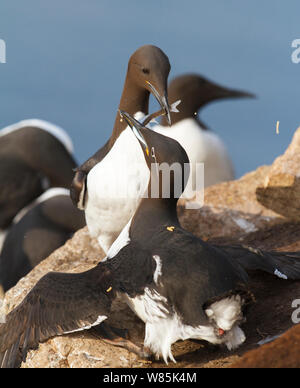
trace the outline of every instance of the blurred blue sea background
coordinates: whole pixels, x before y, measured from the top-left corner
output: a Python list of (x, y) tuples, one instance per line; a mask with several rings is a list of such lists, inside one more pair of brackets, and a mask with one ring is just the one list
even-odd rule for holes
[[(285, 2), (278, 0), (251, 1), (225, 0), (156, 0), (149, 2), (138, 0), (54, 0), (50, 1), (32, 0), (2, 0), (0, 7), (0, 39), (5, 40), (7, 48), (7, 64), (0, 64), (0, 128), (26, 118), (41, 118), (59, 125), (69, 132), (74, 142), (77, 161), (82, 163), (103, 144), (110, 135), (122, 90), (129, 57), (142, 44), (153, 44), (159, 46), (169, 57), (172, 67), (170, 78), (186, 72), (197, 72), (226, 86), (243, 89), (257, 94), (258, 99), (221, 101), (210, 105), (203, 110), (201, 117), (226, 143), (234, 163), (237, 177), (263, 164), (269, 164), (286, 149), (296, 128), (300, 125), (299, 88), (300, 63), (295, 65), (291, 59), (293, 39), (300, 38), (299, 18), (300, 12), (300, 2), (296, 0)], [(276, 121), (280, 121), (280, 134), (276, 135)], [(158, 106), (153, 102), (153, 109)]]

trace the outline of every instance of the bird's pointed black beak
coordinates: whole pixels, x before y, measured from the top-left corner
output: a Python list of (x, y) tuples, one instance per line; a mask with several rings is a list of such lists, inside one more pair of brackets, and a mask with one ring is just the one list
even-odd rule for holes
[(237, 90), (230, 90), (229, 93), (229, 97), (234, 98), (256, 98), (258, 97), (254, 94), (249, 92)]
[(122, 110), (119, 110), (119, 111), (121, 118), (125, 119), (125, 120), (131, 129), (132, 129), (133, 133), (140, 142), (144, 148), (147, 155), (149, 156), (149, 148), (147, 143), (144, 137), (141, 132), (141, 130), (143, 127), (143, 125), (131, 115), (128, 113)]
[(166, 90), (162, 96), (153, 85), (148, 81), (146, 81), (151, 91), (151, 92), (157, 100), (164, 112), (167, 118), (168, 124), (171, 125), (171, 120), (170, 107), (168, 101), (168, 97), (167, 92)]

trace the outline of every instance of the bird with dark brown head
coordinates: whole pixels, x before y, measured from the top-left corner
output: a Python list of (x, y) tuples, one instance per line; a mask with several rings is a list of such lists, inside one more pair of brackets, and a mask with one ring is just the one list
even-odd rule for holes
[[(171, 113), (172, 125), (186, 118), (198, 118), (197, 114), (206, 104), (223, 99), (248, 98), (255, 98), (254, 94), (245, 91), (224, 87), (198, 74), (184, 74), (173, 79), (170, 83), (168, 88), (169, 100), (173, 102), (179, 99), (181, 100), (180, 107), (178, 114)], [(163, 115), (161, 123), (165, 126), (168, 125), (166, 118)], [(207, 129), (206, 125), (201, 122), (201, 126), (203, 129)]]
[[(71, 188), (71, 197), (74, 204), (85, 211), (87, 226), (92, 236), (97, 238), (102, 248), (106, 251), (128, 221), (135, 210), (143, 191), (143, 185), (140, 185), (140, 180), (146, 184), (148, 179), (148, 171), (140, 148), (136, 139), (128, 128), (126, 121), (121, 119), (118, 110), (111, 136), (105, 145), (77, 169)], [(125, 82), (120, 102), (119, 109), (127, 111), (132, 115), (138, 114), (139, 118), (148, 114), (150, 93), (154, 95), (170, 123), (170, 111), (167, 94), (167, 85), (170, 66), (169, 59), (161, 49), (152, 45), (146, 45), (141, 47), (133, 53), (129, 60)], [(130, 198), (125, 197), (112, 200), (108, 193), (113, 185), (119, 193), (124, 192), (125, 185), (129, 187), (131, 194)], [(122, 174), (118, 179), (118, 174), (122, 169)]]
[(0, 129), (0, 231), (9, 228), (18, 212), (37, 198), (49, 187), (60, 187), (69, 188), (72, 181), (73, 171), (77, 164), (74, 158), (72, 141), (68, 134), (61, 128), (47, 121), (36, 119), (26, 119), (8, 126), (4, 128)]
[[(162, 50), (155, 46), (150, 45), (146, 45), (139, 48), (130, 58), (123, 92), (119, 106), (119, 109), (128, 112), (133, 115), (138, 112), (148, 114), (149, 100), (150, 93), (152, 93), (164, 111), (166, 119), (169, 125), (171, 124), (170, 117), (170, 112), (167, 94), (167, 81), (171, 66), (167, 57)], [(123, 128), (124, 130), (126, 126), (125, 121), (120, 127), (120, 118), (117, 113), (114, 129)]]
[[(256, 97), (252, 94), (244, 91), (224, 87), (213, 82), (198, 74), (187, 74), (176, 77), (171, 83), (168, 88), (169, 101), (172, 103), (177, 100), (181, 100), (178, 114), (170, 113), (172, 123), (171, 127), (167, 126), (167, 122), (164, 115), (160, 125), (154, 126), (154, 130), (179, 142), (187, 152), (191, 165), (192, 172), (190, 177), (191, 181), (188, 186), (198, 191), (203, 188), (203, 180), (196, 171), (197, 164), (204, 163), (204, 187), (234, 179), (234, 171), (231, 160), (225, 145), (220, 137), (206, 126), (200, 119), (198, 113), (203, 107), (209, 103), (222, 99), (239, 98), (251, 98)], [(199, 169), (201, 174), (203, 170)]]

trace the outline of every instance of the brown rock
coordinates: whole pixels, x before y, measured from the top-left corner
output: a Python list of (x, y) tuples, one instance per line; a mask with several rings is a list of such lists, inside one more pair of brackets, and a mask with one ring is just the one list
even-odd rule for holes
[(236, 362), (231, 365), (232, 368), (300, 368), (300, 326), (299, 324), (289, 330), (283, 335), (274, 341), (259, 348), (248, 352)]
[(283, 155), (277, 158), (271, 167), (263, 184), (258, 187), (256, 191), (257, 199), (262, 205), (289, 219), (296, 221), (300, 221), (300, 128), (298, 128), (289, 147)]
[(205, 190), (204, 199), (204, 204), (203, 208), (190, 210), (186, 208), (186, 204), (189, 204), (195, 200), (179, 200), (178, 213), (181, 222), (184, 227), (199, 236), (205, 239), (221, 237), (231, 237), (238, 238), (266, 227), (270, 227), (283, 221), (282, 217), (272, 211), (267, 209), (258, 202), (256, 198), (256, 188), (263, 183), (271, 167), (267, 166), (259, 167), (256, 171), (247, 174), (238, 180), (224, 183), (209, 187)]

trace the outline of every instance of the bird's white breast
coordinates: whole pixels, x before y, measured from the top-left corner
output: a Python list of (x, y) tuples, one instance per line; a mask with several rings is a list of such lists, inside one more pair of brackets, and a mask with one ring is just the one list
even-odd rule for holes
[[(196, 176), (197, 171), (201, 173), (201, 169), (196, 170), (196, 163), (204, 163), (204, 187), (206, 187), (220, 182), (234, 179), (234, 174), (232, 164), (225, 146), (224, 144), (218, 135), (209, 130), (202, 130), (197, 121), (191, 117), (178, 122), (170, 127), (154, 126), (153, 129), (157, 132), (170, 137), (178, 141), (185, 150), (190, 160), (192, 171), (190, 178), (193, 182), (191, 187), (195, 190)], [(199, 178), (197, 182), (201, 182)]]
[(89, 173), (87, 179), (87, 199), (85, 209), (86, 222), (89, 229), (90, 234), (98, 239), (99, 243), (106, 252), (133, 215), (142, 197), (146, 190), (149, 178), (149, 170), (146, 164), (141, 147), (130, 128), (126, 128), (120, 135), (109, 152), (104, 159), (95, 166)]

